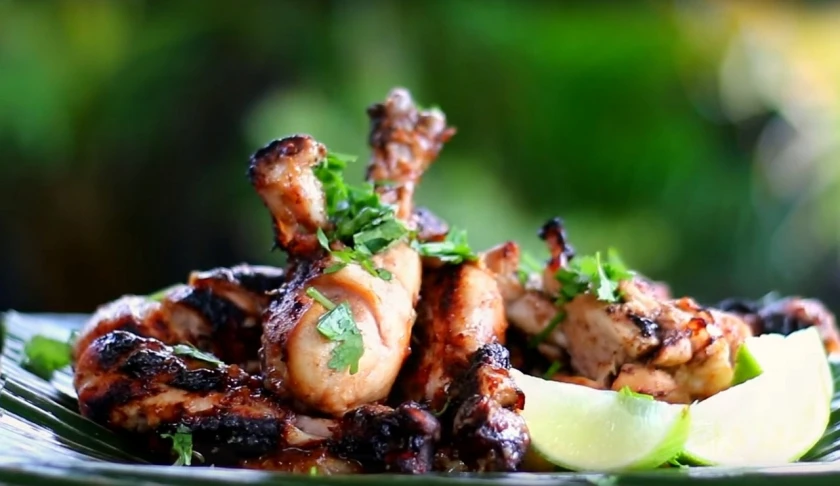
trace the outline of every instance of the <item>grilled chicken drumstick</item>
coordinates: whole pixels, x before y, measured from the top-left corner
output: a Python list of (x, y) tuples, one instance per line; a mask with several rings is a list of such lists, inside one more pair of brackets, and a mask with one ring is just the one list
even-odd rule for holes
[(450, 384), (467, 371), (473, 354), (483, 345), (498, 342), (504, 344), (507, 325), (503, 301), (494, 276), (479, 262), (465, 262), (460, 264), (425, 269), (412, 345), (413, 351), (400, 377), (400, 386), (404, 391), (403, 395), (410, 400), (427, 403), (433, 410), (442, 410), (447, 401)]
[[(298, 406), (338, 417), (360, 406), (386, 398), (409, 350), (409, 341), (415, 318), (414, 306), (419, 294), (421, 274), (420, 256), (404, 240), (372, 256), (373, 264), (388, 273), (389, 279), (371, 273), (359, 265), (350, 264), (330, 273), (325, 270), (342, 262), (319, 246), (318, 231), (328, 232), (333, 229), (324, 188), (314, 171), (327, 157), (326, 147), (310, 137), (299, 135), (275, 141), (252, 156), (249, 174), (252, 182), (274, 219), (277, 245), (290, 254), (289, 277), (265, 315), (263, 339), (263, 369), (267, 387), (279, 396), (292, 398)], [(412, 200), (414, 187), (452, 133), (440, 111), (418, 112), (406, 90), (397, 89), (391, 92), (386, 102), (368, 109), (372, 124), (370, 142), (374, 152), (368, 175), (382, 201), (395, 204), (396, 218), (410, 228), (415, 222)], [(363, 349), (354, 374), (330, 365), (336, 344), (317, 330), (319, 321), (329, 309), (311, 297), (311, 288), (335, 304), (346, 303), (363, 339)]]
[(412, 342), (413, 351), (400, 377), (401, 396), (426, 404), (440, 414), (444, 426), (443, 445), (438, 455), (438, 467), (446, 470), (457, 469), (459, 463), (470, 471), (516, 471), (530, 443), (530, 437), (524, 419), (517, 414), (524, 404), (524, 396), (510, 377), (508, 351), (504, 346), (507, 323), (502, 296), (495, 276), (487, 267), (483, 258), (452, 265), (429, 265), (425, 266), (417, 321)]

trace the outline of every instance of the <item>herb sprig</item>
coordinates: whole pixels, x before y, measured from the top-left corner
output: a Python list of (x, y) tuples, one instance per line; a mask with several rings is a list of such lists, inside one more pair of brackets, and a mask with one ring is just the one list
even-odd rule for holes
[(178, 456), (173, 466), (191, 466), (193, 456), (200, 461), (204, 461), (203, 455), (193, 450), (193, 440), (191, 430), (185, 426), (179, 425), (174, 434), (166, 433), (160, 434), (161, 438), (172, 440), (172, 451)]
[(184, 356), (203, 361), (217, 367), (223, 366), (225, 363), (212, 354), (202, 351), (190, 344), (178, 344), (173, 347), (173, 353), (176, 355)]
[(42, 335), (34, 335), (24, 346), (21, 366), (45, 380), (50, 380), (55, 371), (70, 365), (72, 358), (72, 343), (75, 339), (75, 336), (71, 334), (70, 339), (63, 341)]
[(633, 274), (625, 265), (618, 255), (617, 251), (612, 248), (608, 250), (606, 260), (602, 259), (600, 252), (590, 255), (577, 256), (569, 262), (568, 266), (557, 271), (555, 277), (561, 284), (560, 292), (555, 301), (556, 306), (560, 308), (558, 312), (542, 331), (533, 337), (529, 343), (531, 347), (535, 347), (544, 341), (551, 332), (565, 319), (566, 314), (562, 307), (579, 295), (586, 293), (592, 293), (599, 301), (611, 303), (618, 302), (621, 298), (619, 285), (622, 281), (632, 278)]
[(318, 229), (317, 234), (318, 242), (339, 261), (325, 269), (325, 273), (332, 273), (340, 270), (350, 263), (356, 263), (373, 275), (389, 282), (393, 274), (382, 268), (377, 268), (372, 259), (374, 255), (390, 248), (400, 241), (408, 240), (413, 248), (422, 256), (438, 258), (445, 263), (457, 264), (466, 261), (475, 261), (478, 257), (468, 244), (465, 231), (453, 228), (442, 242), (419, 242), (417, 236), (404, 223), (396, 218), (395, 208), (382, 202), (373, 184), (367, 183), (357, 186), (349, 185), (344, 179), (343, 172), (349, 163), (355, 161), (355, 157), (341, 154), (329, 153), (325, 159), (314, 168), (315, 175), (321, 182), (325, 195), (327, 212), (334, 226), (329, 232)]
[(562, 285), (557, 304), (563, 304), (583, 293), (590, 292), (594, 294), (598, 300), (611, 303), (618, 302), (620, 298), (619, 283), (632, 277), (632, 273), (625, 266), (614, 249), (609, 249), (606, 262), (602, 260), (600, 252), (597, 252), (593, 255), (579, 256), (570, 261), (568, 267), (560, 269), (556, 274), (556, 278)]
[[(411, 233), (403, 222), (396, 219), (394, 207), (382, 203), (372, 184), (364, 184), (358, 187), (347, 184), (342, 173), (349, 162), (353, 162), (355, 157), (330, 152), (324, 160), (314, 168), (315, 175), (321, 182), (325, 195), (327, 212), (334, 226), (328, 234), (319, 228), (317, 234), (318, 240), (322, 247), (330, 252), (339, 262), (327, 268), (326, 273), (336, 272), (350, 263), (357, 263), (372, 275), (387, 281), (392, 278), (391, 273), (374, 265), (372, 256), (389, 248)], [(339, 242), (338, 248), (333, 248), (332, 242)]]
[(350, 308), (347, 302), (343, 302), (337, 305), (331, 301), (313, 286), (306, 289), (307, 295), (328, 310), (320, 317), (316, 328), (321, 335), (330, 340), (338, 343), (332, 350), (328, 367), (337, 371), (343, 371), (348, 368), (351, 375), (358, 372), (359, 362), (364, 352), (364, 344), (362, 335), (354, 319)]
[(445, 239), (440, 242), (420, 242), (416, 239), (412, 240), (412, 246), (421, 256), (428, 257), (435, 257), (446, 263), (458, 264), (467, 261), (474, 261), (478, 259), (477, 254), (473, 251), (468, 243), (467, 238), (466, 231), (456, 228), (452, 228), (447, 234)]
[[(355, 161), (356, 157), (332, 152), (312, 170), (324, 189), (327, 214), (332, 224), (328, 231), (318, 228), (316, 235), (320, 245), (337, 261), (323, 270), (325, 274), (335, 273), (350, 264), (356, 264), (372, 275), (389, 282), (394, 276), (386, 269), (376, 267), (373, 256), (390, 248), (399, 242), (408, 240), (413, 248), (422, 256), (434, 256), (446, 263), (458, 263), (477, 260), (477, 256), (470, 247), (463, 231), (451, 230), (443, 242), (419, 242), (415, 233), (396, 217), (395, 207), (382, 202), (373, 184), (367, 183), (357, 186), (349, 185), (344, 178), (344, 171), (348, 164)], [(349, 370), (350, 375), (358, 372), (359, 361), (364, 352), (363, 338), (347, 302), (335, 304), (314, 288), (310, 287), (306, 291), (307, 295), (321, 304), (328, 311), (319, 318), (317, 329), (325, 338), (338, 343), (333, 349), (328, 366), (337, 371)], [(378, 185), (389, 185), (390, 181)]]

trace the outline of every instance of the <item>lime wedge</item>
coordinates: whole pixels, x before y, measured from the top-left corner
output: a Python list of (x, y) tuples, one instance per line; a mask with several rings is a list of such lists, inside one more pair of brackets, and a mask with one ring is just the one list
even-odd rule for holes
[(737, 353), (733, 373), (732, 386), (733, 386), (743, 383), (760, 375), (763, 371), (756, 357), (752, 354), (747, 346), (741, 345)]
[(728, 389), (692, 406), (691, 430), (683, 455), (684, 459), (700, 465), (763, 466), (783, 464), (795, 461), (807, 452), (823, 435), (829, 420), (831, 395), (833, 391), (830, 369), (819, 333), (815, 328), (808, 328), (785, 337), (778, 335), (768, 335), (746, 339), (744, 346), (763, 371), (760, 376)]
[(522, 415), (525, 419), (531, 435), (532, 446), (537, 453), (553, 464), (572, 470), (604, 472), (622, 470), (656, 468), (672, 458), (683, 448), (689, 429), (689, 406), (669, 404), (631, 393), (597, 390), (579, 385), (550, 381), (527, 375), (514, 369), (510, 371), (517, 384), (525, 393), (525, 405)]

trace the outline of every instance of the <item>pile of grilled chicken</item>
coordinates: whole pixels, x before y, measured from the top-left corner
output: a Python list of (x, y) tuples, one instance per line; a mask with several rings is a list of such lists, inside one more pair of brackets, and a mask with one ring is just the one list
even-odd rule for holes
[[(530, 440), (528, 428), (519, 413), (527, 399), (508, 374), (511, 365), (533, 375), (554, 371), (550, 378), (601, 389), (628, 388), (673, 403), (691, 403), (726, 389), (732, 381), (735, 353), (745, 337), (763, 333), (788, 333), (806, 326), (818, 326), (829, 352), (840, 351), (834, 317), (817, 301), (793, 297), (766, 303), (732, 300), (707, 308), (688, 298), (672, 298), (667, 287), (636, 274), (619, 283), (620, 301), (604, 302), (586, 292), (558, 306), (561, 285), (555, 275), (576, 258), (558, 218), (551, 219), (539, 232), (551, 254), (543, 272), (522, 276), (518, 244), (509, 241), (456, 264), (419, 254), (416, 247), (403, 240), (372, 256), (373, 263), (391, 276), (385, 280), (355, 264), (335, 267), (336, 257), (318, 239), (333, 226), (324, 189), (314, 170), (327, 158), (327, 147), (308, 136), (296, 135), (272, 142), (251, 156), (248, 177), (273, 218), (276, 246), (288, 254), (286, 269), (244, 265), (191, 273), (188, 283), (171, 288), (161, 297), (125, 296), (98, 309), (74, 342), (74, 383), (82, 413), (103, 426), (148, 440), (149, 448), (165, 461), (172, 443), (160, 436), (186, 430), (207, 464), (321, 474), (389, 472), (414, 474), (435, 471), (521, 471)], [(448, 226), (412, 201), (415, 187), (454, 131), (439, 110), (418, 110), (407, 91), (395, 88), (385, 101), (369, 108), (371, 158), (367, 174), (380, 200), (394, 208), (394, 215), (422, 242), (446, 239)], [(353, 372), (330, 365), (336, 344), (315, 329), (328, 309), (307, 290), (313, 288), (332, 302), (346, 302), (363, 340), (363, 351)]]

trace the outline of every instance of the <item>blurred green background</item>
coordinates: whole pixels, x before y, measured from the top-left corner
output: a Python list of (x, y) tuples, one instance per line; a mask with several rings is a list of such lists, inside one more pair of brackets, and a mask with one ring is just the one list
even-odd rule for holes
[[(566, 220), (571, 241), (581, 253), (616, 247), (632, 267), (671, 284), (675, 293), (711, 302), (730, 295), (757, 297), (771, 290), (821, 297), (837, 310), (840, 303), (840, 123), (840, 4), (833, 2), (734, 2), (322, 1), (0, 1), (0, 309), (85, 312), (124, 293), (145, 293), (184, 279), (191, 270), (242, 262), (280, 264), (283, 256), (272, 252), (270, 218), (244, 176), (250, 154), (271, 139), (295, 132), (308, 132), (337, 151), (367, 156), (367, 106), (383, 99), (392, 86), (406, 86), (422, 105), (440, 105), (458, 132), (423, 182), (418, 200), (454, 224), (467, 229), (473, 245), (481, 249), (512, 238), (539, 257), (544, 252), (535, 232), (544, 220), (557, 214)], [(360, 179), (364, 163), (353, 168), (353, 177)]]

